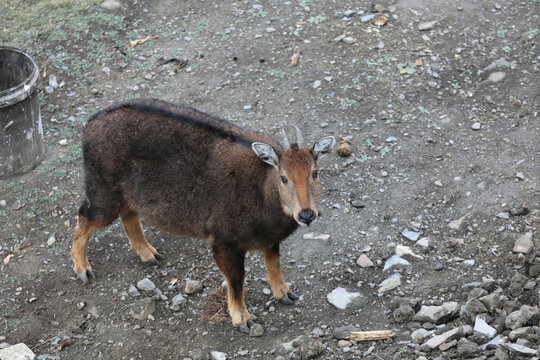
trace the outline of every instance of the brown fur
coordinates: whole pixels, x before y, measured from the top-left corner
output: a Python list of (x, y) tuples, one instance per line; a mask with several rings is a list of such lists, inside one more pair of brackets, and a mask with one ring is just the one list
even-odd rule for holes
[[(268, 269), (268, 279), (276, 298), (285, 298), (290, 291), (283, 279), (279, 264), (279, 243), (298, 227), (298, 212), (309, 208), (318, 216), (317, 207), (321, 191), (319, 179), (312, 177), (316, 158), (312, 151), (295, 147), (284, 152), (280, 145), (265, 135), (241, 129), (232, 124), (192, 109), (153, 99), (141, 99), (113, 106), (96, 113), (89, 120), (82, 135), (86, 190), (86, 198), (81, 206), (72, 251), (75, 272), (85, 281), (94, 275), (86, 256), (87, 241), (94, 230), (110, 225), (119, 215), (132, 246), (143, 261), (155, 264), (163, 257), (146, 241), (140, 220), (170, 233), (210, 239), (215, 259), (228, 284), (229, 311), (235, 325), (246, 325), (250, 317), (244, 305), (244, 258), (247, 250), (263, 249)], [(251, 148), (252, 142), (262, 142), (271, 146), (280, 158), (278, 166), (273, 167), (262, 161)], [(279, 176), (290, 177), (290, 184), (283, 184)]]

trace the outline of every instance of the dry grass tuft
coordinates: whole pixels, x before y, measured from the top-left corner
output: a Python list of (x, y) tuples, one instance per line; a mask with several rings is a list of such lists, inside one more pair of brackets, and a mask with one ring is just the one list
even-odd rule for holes
[(208, 297), (205, 310), (200, 317), (201, 321), (217, 324), (227, 321), (229, 317), (228, 315), (227, 298), (227, 291), (226, 287), (220, 287), (212, 292)]

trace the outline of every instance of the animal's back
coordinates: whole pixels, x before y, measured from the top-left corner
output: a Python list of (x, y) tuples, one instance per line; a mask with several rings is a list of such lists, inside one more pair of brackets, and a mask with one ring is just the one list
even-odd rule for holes
[[(138, 213), (148, 222), (166, 231), (207, 238), (212, 232), (208, 227), (212, 216), (217, 213), (222, 217), (230, 216), (232, 212), (239, 216), (243, 209), (253, 207), (253, 199), (258, 197), (263, 185), (266, 166), (252, 152), (250, 146), (253, 141), (266, 141), (278, 146), (269, 138), (261, 134), (244, 130), (228, 122), (215, 118), (191, 108), (181, 107), (155, 99), (145, 99), (132, 101), (111, 107), (97, 113), (89, 119), (83, 134), (83, 148), (87, 185), (87, 197), (96, 196), (96, 189), (105, 187), (111, 194), (104, 196), (116, 198), (119, 210), (126, 205)], [(225, 214), (227, 206), (231, 211)]]

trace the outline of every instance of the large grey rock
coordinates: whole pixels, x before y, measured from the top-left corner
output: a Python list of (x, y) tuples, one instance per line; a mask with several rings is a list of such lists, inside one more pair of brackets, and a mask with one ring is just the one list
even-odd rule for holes
[(505, 322), (506, 327), (513, 330), (527, 325), (532, 325), (538, 322), (538, 319), (540, 311), (536, 305), (535, 307), (524, 305), (518, 310), (513, 312), (506, 317)]
[(460, 308), (458, 302), (448, 302), (443, 304), (440, 306), (427, 306), (423, 305), (418, 313), (413, 316), (413, 320), (423, 322), (427, 321), (436, 324), (442, 324), (448, 322), (458, 314)]
[(138, 301), (131, 305), (130, 309), (130, 313), (135, 319), (142, 320), (146, 320), (149, 316), (153, 314), (155, 310), (155, 298), (146, 298)]
[(149, 279), (148, 278), (144, 278), (137, 283), (137, 288), (142, 291), (154, 291), (154, 290), (156, 287), (154, 283)]
[(23, 343), (19, 343), (0, 350), (0, 360), (33, 360), (35, 357), (35, 355), (29, 347)]

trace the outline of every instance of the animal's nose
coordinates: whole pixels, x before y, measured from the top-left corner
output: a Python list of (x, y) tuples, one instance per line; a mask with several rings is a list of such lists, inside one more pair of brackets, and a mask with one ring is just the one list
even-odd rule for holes
[(315, 213), (313, 210), (309, 209), (304, 209), (299, 213), (299, 217), (300, 221), (301, 221), (307, 225), (308, 225), (315, 220)]

